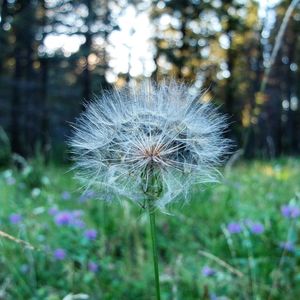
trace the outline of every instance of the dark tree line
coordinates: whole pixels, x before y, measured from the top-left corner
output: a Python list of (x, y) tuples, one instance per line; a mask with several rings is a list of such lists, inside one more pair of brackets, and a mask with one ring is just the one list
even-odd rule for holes
[[(111, 33), (119, 30), (118, 17), (130, 6), (135, 8), (138, 13), (147, 10), (153, 29), (153, 36), (149, 37), (155, 48), (153, 55), (156, 68), (152, 75), (152, 79), (159, 80), (169, 76), (192, 83), (192, 92), (196, 94), (205, 88), (209, 88), (206, 98), (213, 98), (230, 117), (231, 125), (229, 135), (235, 139), (238, 146), (244, 148), (246, 157), (260, 156), (267, 157), (285, 154), (296, 154), (300, 152), (300, 50), (300, 10), (297, 6), (289, 21), (277, 56), (265, 88), (261, 88), (266, 63), (271, 52), (280, 26), (290, 1), (283, 0), (275, 7), (268, 8), (275, 17), (271, 26), (267, 15), (263, 18), (259, 17), (259, 2), (252, 0), (242, 2), (237, 0), (215, 1), (185, 0), (152, 1), (62, 0), (51, 1), (43, 0), (1, 0), (0, 39), (0, 124), (9, 135), (12, 152), (26, 157), (35, 155), (38, 150), (47, 155), (62, 146), (69, 129), (67, 121), (71, 121), (83, 108), (82, 101), (91, 99), (103, 89), (111, 89), (112, 83), (107, 80), (107, 73), (111, 70), (109, 46)], [(45, 42), (48, 36), (60, 36), (64, 38), (75, 37), (81, 40), (78, 50), (68, 53), (59, 48), (52, 52), (47, 47)], [(143, 77), (131, 78), (128, 70), (127, 74), (118, 74), (119, 79), (116, 84), (121, 85), (132, 80), (140, 81)]]

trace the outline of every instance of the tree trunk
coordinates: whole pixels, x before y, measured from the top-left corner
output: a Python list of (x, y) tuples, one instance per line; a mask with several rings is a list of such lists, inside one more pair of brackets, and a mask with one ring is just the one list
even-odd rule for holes
[(22, 77), (21, 72), (21, 56), (19, 47), (16, 47), (14, 52), (15, 62), (13, 81), (13, 86), (11, 106), (11, 130), (10, 128), (11, 136), (11, 142), (12, 152), (22, 155), (24, 154), (23, 149), (21, 138), (20, 117), (21, 109), (20, 111), (21, 101), (20, 91), (21, 77)]
[(92, 0), (86, 0), (86, 4), (88, 12), (88, 15), (86, 19), (87, 33), (86, 31), (85, 38), (86, 40), (83, 46), (83, 53), (85, 60), (85, 65), (82, 76), (83, 88), (82, 95), (85, 101), (86, 101), (90, 100), (91, 96), (91, 75), (89, 63), (88, 58), (91, 52), (92, 42), (92, 34), (91, 30), (92, 22), (92, 13), (93, 15), (92, 6)]

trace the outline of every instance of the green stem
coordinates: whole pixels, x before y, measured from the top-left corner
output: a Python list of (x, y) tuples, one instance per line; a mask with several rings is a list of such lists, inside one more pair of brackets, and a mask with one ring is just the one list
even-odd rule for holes
[(155, 276), (156, 296), (157, 300), (161, 300), (160, 293), (159, 272), (158, 266), (158, 262), (157, 243), (156, 234), (155, 215), (155, 209), (153, 205), (152, 200), (149, 200), (148, 203), (148, 209), (150, 222), (151, 234), (152, 244), (153, 256), (154, 270)]

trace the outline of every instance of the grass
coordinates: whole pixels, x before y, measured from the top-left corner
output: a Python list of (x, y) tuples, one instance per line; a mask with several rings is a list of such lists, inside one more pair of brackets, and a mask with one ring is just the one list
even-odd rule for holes
[[(155, 299), (155, 293), (148, 214), (130, 202), (108, 203), (92, 198), (82, 199), (77, 184), (65, 167), (46, 166), (36, 161), (21, 170), (3, 169), (0, 173), (0, 230), (28, 242), (36, 248), (32, 250), (6, 238), (0, 238), (0, 299), (32, 299), (36, 300), (81, 299), (104, 299), (123, 300), (137, 299), (146, 300)], [(285, 204), (300, 205), (300, 163), (300, 159), (283, 159), (270, 162), (241, 163), (225, 173), (223, 183), (206, 187), (201, 190), (194, 188), (191, 201), (188, 205), (177, 204), (170, 207), (170, 215), (157, 213), (157, 220), (162, 299), (186, 300), (201, 299), (297, 299), (300, 293), (300, 274), (299, 259), (300, 251), (298, 235), (300, 217), (286, 218), (281, 214), (281, 206)], [(73, 215), (76, 220), (59, 226), (58, 214), (62, 212)], [(239, 222), (242, 232), (231, 234), (227, 227), (230, 222)], [(251, 222), (259, 222), (263, 227), (263, 232), (255, 234), (249, 228)], [(98, 232), (96, 239), (87, 239), (84, 231), (89, 228)], [(55, 257), (55, 249), (64, 249), (65, 257)], [(283, 250), (281, 242), (290, 241), (289, 249)]]

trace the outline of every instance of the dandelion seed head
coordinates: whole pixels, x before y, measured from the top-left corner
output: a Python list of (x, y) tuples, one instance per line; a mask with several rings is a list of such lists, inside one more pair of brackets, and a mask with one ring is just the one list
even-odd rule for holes
[(162, 208), (180, 195), (186, 196), (191, 185), (195, 183), (204, 183), (217, 181), (219, 175), (216, 166), (221, 163), (229, 147), (229, 141), (223, 138), (223, 133), (226, 128), (225, 118), (216, 111), (211, 104), (203, 102), (200, 97), (195, 99), (189, 92), (189, 86), (172, 82), (159, 84), (149, 83), (143, 83), (140, 88), (129, 88), (108, 92), (87, 106), (74, 127), (74, 135), (70, 142), (79, 178), (87, 190), (91, 188), (102, 193), (106, 190), (108, 195), (117, 194), (139, 202), (145, 198), (145, 193), (152, 184), (153, 173), (156, 177), (156, 189), (158, 197), (155, 206)]

